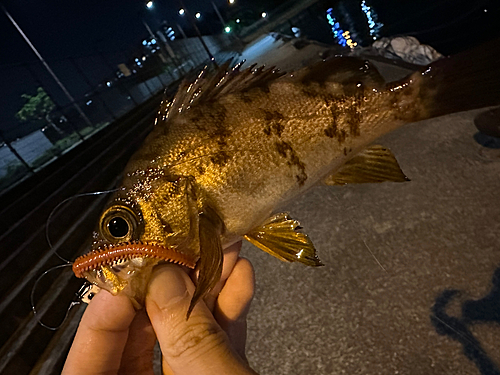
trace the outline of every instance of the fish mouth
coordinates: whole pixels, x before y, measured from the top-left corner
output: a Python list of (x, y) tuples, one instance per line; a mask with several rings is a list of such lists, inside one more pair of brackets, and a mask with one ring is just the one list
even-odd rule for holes
[(164, 245), (153, 243), (138, 241), (132, 241), (123, 243), (103, 246), (79, 257), (74, 262), (72, 268), (76, 277), (81, 278), (85, 278), (87, 273), (104, 266), (112, 266), (126, 260), (130, 260), (136, 258), (150, 258), (182, 265), (192, 269), (195, 268), (197, 260), (193, 257), (181, 252), (174, 247), (168, 247)]

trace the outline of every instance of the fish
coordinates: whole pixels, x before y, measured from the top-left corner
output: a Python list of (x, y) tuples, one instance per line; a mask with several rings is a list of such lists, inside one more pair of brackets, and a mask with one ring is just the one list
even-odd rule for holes
[(339, 185), (354, 183), (408, 182), (392, 151), (374, 141), (405, 124), (451, 113), (498, 104), (500, 100), (499, 40), (470, 51), (439, 60), (399, 81), (386, 83), (373, 64), (361, 57), (337, 56), (290, 73), (254, 65), (244, 70), (241, 63), (232, 68), (227, 63), (216, 69), (205, 68), (193, 82), (183, 82), (172, 100), (162, 100), (153, 129), (126, 166), (121, 183), (100, 216), (90, 252), (77, 258), (73, 264), (74, 274), (113, 294), (123, 293), (131, 298), (137, 309), (143, 305), (148, 281), (154, 266), (163, 262), (173, 262), (196, 271), (196, 288), (187, 312), (188, 317), (194, 307), (216, 284), (221, 277), (224, 249), (243, 238), (281, 260), (315, 267), (323, 265), (312, 242), (296, 220), (281, 209), (284, 205), (318, 184)]

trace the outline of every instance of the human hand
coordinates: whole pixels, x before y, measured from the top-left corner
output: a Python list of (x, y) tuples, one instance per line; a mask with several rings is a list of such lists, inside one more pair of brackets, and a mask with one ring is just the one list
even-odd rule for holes
[(223, 272), (221, 280), (207, 298), (196, 305), (190, 317), (186, 322), (186, 313), (194, 290), (194, 286), (185, 270), (178, 266), (169, 264), (158, 267), (153, 273), (146, 298), (146, 309), (136, 312), (127, 297), (113, 296), (103, 291), (92, 300), (84, 314), (64, 368), (63, 374), (153, 374), (152, 365), (153, 349), (157, 336), (163, 355), (163, 374), (256, 374), (248, 366), (245, 359), (246, 317), (253, 294), (254, 284), (253, 268), (247, 260), (239, 257), (241, 242), (232, 246), (225, 251)]

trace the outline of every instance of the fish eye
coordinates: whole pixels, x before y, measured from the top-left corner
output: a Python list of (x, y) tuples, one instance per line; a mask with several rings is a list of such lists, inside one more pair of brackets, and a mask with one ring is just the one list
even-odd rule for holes
[(112, 206), (103, 213), (100, 225), (100, 232), (106, 239), (113, 243), (127, 241), (131, 240), (137, 234), (138, 218), (130, 208), (123, 206)]
[(119, 238), (124, 237), (128, 234), (129, 230), (130, 230), (129, 225), (126, 220), (121, 217), (118, 216), (113, 218), (108, 222), (108, 230), (110, 234), (114, 237)]

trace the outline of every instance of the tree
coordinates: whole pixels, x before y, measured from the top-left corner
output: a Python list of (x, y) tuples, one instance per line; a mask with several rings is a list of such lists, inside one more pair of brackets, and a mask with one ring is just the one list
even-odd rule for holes
[(33, 120), (40, 120), (44, 121), (61, 135), (63, 133), (61, 129), (57, 127), (57, 126), (49, 116), (56, 106), (50, 97), (42, 87), (37, 87), (37, 94), (34, 96), (27, 94), (22, 94), (21, 97), (26, 100), (22, 108), (14, 115), (22, 122)]

